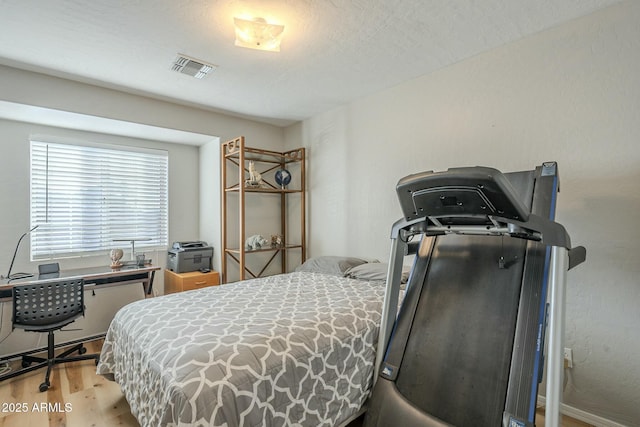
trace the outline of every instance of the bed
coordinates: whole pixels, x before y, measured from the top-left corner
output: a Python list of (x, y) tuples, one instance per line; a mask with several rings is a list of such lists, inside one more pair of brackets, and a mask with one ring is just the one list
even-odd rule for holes
[(119, 383), (134, 415), (142, 426), (174, 425), (249, 426), (266, 425), (337, 426), (350, 419), (361, 410), (371, 388), (381, 309), (384, 295), (384, 283), (378, 276), (369, 274), (349, 274), (349, 270), (369, 271), (361, 265), (339, 265), (336, 271), (319, 268), (308, 261), (296, 272), (132, 302), (117, 313), (106, 335), (97, 372)]

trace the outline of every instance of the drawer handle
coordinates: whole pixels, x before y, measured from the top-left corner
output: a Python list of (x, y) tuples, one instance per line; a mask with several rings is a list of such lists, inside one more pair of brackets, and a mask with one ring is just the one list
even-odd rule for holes
[(199, 282), (195, 282), (194, 285), (204, 285), (208, 283), (205, 281), (197, 281)]

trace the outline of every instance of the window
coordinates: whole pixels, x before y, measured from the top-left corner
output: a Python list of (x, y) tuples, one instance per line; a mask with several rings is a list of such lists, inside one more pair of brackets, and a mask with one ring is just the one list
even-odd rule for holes
[(37, 141), (31, 141), (31, 226), (40, 226), (31, 235), (31, 256), (33, 260), (86, 255), (96, 255), (100, 252), (123, 246), (123, 242), (114, 242), (114, 239), (149, 239), (136, 242), (136, 248), (166, 247), (168, 238), (168, 156), (166, 151), (107, 146), (72, 145)]

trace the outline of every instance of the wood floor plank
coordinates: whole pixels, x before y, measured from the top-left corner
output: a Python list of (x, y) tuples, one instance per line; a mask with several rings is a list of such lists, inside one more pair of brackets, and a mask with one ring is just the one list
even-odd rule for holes
[(94, 388), (88, 388), (70, 394), (66, 397), (66, 401), (73, 409), (67, 414), (68, 424), (70, 426), (76, 426), (99, 427), (105, 425), (102, 411), (98, 405), (96, 394)]
[[(63, 395), (63, 381), (64, 375), (60, 375), (65, 371), (65, 365), (57, 365), (51, 370), (50, 382), (51, 386), (46, 393), (37, 391), (42, 396), (46, 396), (46, 403), (49, 405), (43, 405), (42, 400), (40, 403), (41, 412), (44, 412), (48, 414), (49, 426), (62, 427), (67, 425), (65, 406), (66, 396)], [(42, 369), (41, 374), (42, 376), (46, 369)]]
[[(85, 389), (83, 378), (83, 373), (86, 371), (79, 365), (83, 362), (73, 362), (64, 366), (65, 369), (63, 371), (65, 380), (63, 384), (68, 391), (68, 393), (74, 393)], [(87, 361), (90, 363), (94, 365), (96, 364), (92, 361)]]

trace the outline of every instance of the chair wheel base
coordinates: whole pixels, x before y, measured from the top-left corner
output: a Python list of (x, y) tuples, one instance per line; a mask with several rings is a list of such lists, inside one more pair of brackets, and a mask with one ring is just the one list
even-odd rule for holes
[(50, 386), (50, 383), (44, 382), (40, 384), (39, 389), (40, 392), (44, 392), (47, 391)]

